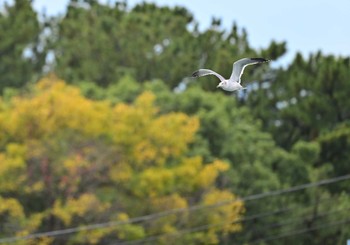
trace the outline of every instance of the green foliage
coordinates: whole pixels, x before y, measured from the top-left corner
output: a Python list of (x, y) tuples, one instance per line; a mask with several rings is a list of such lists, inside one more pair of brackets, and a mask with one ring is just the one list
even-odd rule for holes
[[(220, 201), (232, 200), (236, 197), (230, 190), (215, 186), (220, 174), (229, 170), (229, 164), (220, 160), (205, 163), (200, 156), (188, 156), (189, 147), (199, 126), (198, 118), (179, 112), (160, 114), (154, 104), (155, 96), (150, 92), (142, 92), (131, 104), (119, 103), (112, 105), (107, 101), (92, 101), (82, 96), (77, 88), (69, 86), (53, 77), (42, 79), (27, 95), (16, 96), (5, 102), (1, 102), (0, 121), (1, 128), (0, 162), (0, 222), (4, 228), (1, 236), (18, 236), (41, 231), (62, 229), (87, 224), (111, 221), (126, 221), (130, 218), (177, 208), (186, 208), (190, 205), (210, 205)], [(138, 239), (155, 234), (176, 232), (179, 228), (189, 228), (199, 226), (203, 221), (207, 224), (216, 224), (223, 220), (228, 224), (220, 228), (211, 229), (210, 234), (193, 233), (185, 238), (198, 237), (218, 241), (218, 235), (240, 231), (240, 224), (229, 224), (241, 217), (244, 211), (243, 202), (239, 201), (206, 212), (197, 218), (196, 213), (185, 212), (180, 215), (172, 215), (152, 220), (142, 224), (131, 224), (93, 231), (88, 233), (81, 231), (67, 239), (73, 244), (89, 243), (90, 244), (103, 243), (109, 238), (117, 241)], [(50, 238), (45, 243), (60, 243), (60, 239)], [(5, 227), (15, 227), (15, 232)]]
[(255, 115), (262, 120), (264, 128), (271, 132), (279, 145), (287, 149), (292, 149), (299, 153), (306, 162), (314, 162), (320, 167), (325, 164), (332, 163), (334, 167), (334, 175), (338, 176), (349, 172), (348, 161), (348, 137), (350, 113), (347, 97), (349, 93), (350, 62), (348, 58), (329, 56), (323, 56), (320, 52), (312, 55), (306, 60), (298, 53), (292, 64), (285, 70), (277, 70), (275, 79), (270, 82), (267, 89), (260, 89), (251, 93), (246, 103), (251, 107)]
[(349, 113), (347, 95), (349, 91), (348, 78), (350, 75), (350, 64), (348, 58), (337, 58), (333, 56), (323, 56), (319, 53), (310, 56), (307, 61), (298, 53), (293, 62), (286, 70), (280, 70), (276, 71), (276, 77), (269, 85), (267, 89), (261, 89), (253, 92), (247, 103), (251, 106), (259, 104), (259, 108), (253, 109), (258, 117), (262, 119), (265, 127), (271, 131), (274, 135), (278, 135), (277, 141), (282, 146), (288, 148), (300, 139), (309, 140), (314, 140), (323, 133), (333, 129), (339, 123), (349, 119)]
[[(139, 82), (156, 79), (160, 79), (166, 82), (169, 87), (174, 88), (198, 66), (207, 66), (222, 72), (222, 67), (226, 67), (224, 71), (228, 75), (231, 71), (232, 57), (240, 57), (246, 55), (256, 55), (255, 51), (248, 46), (246, 30), (240, 31), (235, 24), (229, 33), (220, 30), (220, 23), (213, 22), (212, 26), (204, 32), (199, 32), (197, 25), (191, 14), (186, 9), (179, 7), (161, 7), (148, 3), (142, 3), (129, 10), (123, 5), (104, 5), (96, 2), (90, 3), (85, 0), (85, 7), (79, 7), (79, 4), (71, 4), (64, 17), (53, 22), (55, 32), (55, 36), (52, 41), (56, 59), (55, 72), (61, 77), (68, 81), (75, 83), (82, 81), (92, 81), (100, 86), (104, 86), (116, 83), (122, 77), (126, 75), (132, 76)], [(269, 49), (262, 52), (267, 55), (273, 54), (277, 58), (284, 53), (284, 44), (278, 44), (274, 42)], [(201, 83), (207, 89), (213, 88), (206, 80)]]
[[(319, 52), (306, 58), (299, 54), (287, 68), (271, 69), (268, 65), (246, 69), (244, 80), (251, 81), (244, 93), (232, 95), (215, 89), (215, 78), (207, 77), (197, 81), (186, 78), (197, 68), (207, 67), (228, 76), (231, 72), (233, 60), (246, 56), (261, 56), (276, 60), (286, 52), (286, 43), (271, 42), (266, 48), (255, 50), (249, 44), (247, 31), (235, 24), (228, 30), (224, 30), (219, 19), (213, 19), (210, 28), (199, 31), (197, 22), (187, 9), (180, 7), (161, 7), (146, 2), (129, 9), (127, 2), (104, 5), (95, 0), (71, 0), (65, 15), (47, 19), (44, 15), (38, 18), (29, 1), (17, 0), (11, 5), (6, 5), (0, 15), (0, 74), (0, 203), (0, 237), (19, 236), (41, 231), (55, 230), (108, 221), (126, 221), (137, 216), (196, 205), (210, 205), (239, 196), (253, 195), (346, 174), (350, 170), (348, 162), (350, 149), (349, 102), (349, 58), (324, 55)], [(171, 215), (148, 221), (75, 233), (67, 237), (69, 244), (96, 244), (136, 240), (208, 225), (207, 229), (197, 230), (177, 236), (159, 236), (155, 244), (248, 244), (253, 241), (297, 230), (308, 229), (341, 220), (349, 207), (349, 182), (344, 182), (245, 203), (238, 202), (212, 209)], [(258, 244), (343, 244), (350, 234), (346, 225), (329, 228)], [(23, 242), (23, 244), (67, 244), (65, 239), (44, 237)], [(69, 86), (54, 76), (49, 76), (31, 86), (46, 71), (55, 74), (78, 87)], [(241, 223), (238, 219), (271, 212), (276, 213)]]
[(15, 0), (13, 5), (5, 5), (4, 9), (0, 13), (0, 54), (1, 58), (0, 63), (0, 93), (7, 87), (20, 87), (38, 78), (38, 74), (41, 70), (45, 61), (46, 51), (42, 46), (40, 40), (40, 36), (44, 26), (38, 21), (37, 14), (33, 9), (30, 1), (24, 0)]
[[(251, 91), (244, 102), (251, 110), (255, 117), (261, 120), (264, 129), (271, 133), (277, 144), (294, 154), (285, 160), (277, 162), (274, 166), (275, 171), (279, 171), (284, 183), (301, 183), (309, 181), (316, 181), (330, 177), (339, 176), (349, 173), (349, 110), (348, 102), (350, 69), (349, 58), (335, 57), (331, 55), (325, 56), (318, 52), (305, 59), (298, 53), (292, 64), (285, 69), (279, 69), (271, 72), (272, 76), (268, 76), (266, 80), (258, 83), (258, 89)], [(318, 200), (325, 196), (333, 200), (334, 205), (322, 204), (314, 205), (314, 210), (323, 213), (319, 210), (329, 211), (336, 209), (344, 204), (341, 196), (344, 192), (348, 193), (349, 189), (348, 183), (345, 182), (329, 186), (327, 191), (305, 194), (302, 199), (309, 198)], [(303, 243), (312, 244), (322, 243), (332, 244), (331, 240), (345, 242), (344, 238), (340, 239), (336, 234), (347, 234), (348, 230), (335, 227), (328, 231), (321, 231), (316, 235), (309, 234), (304, 236)], [(321, 223), (313, 215), (306, 223), (308, 228)], [(330, 222), (337, 220), (337, 214), (326, 219)], [(298, 239), (291, 239), (291, 244), (299, 243)], [(303, 203), (299, 200), (299, 205)]]
[(161, 54), (163, 49), (173, 50), (177, 44), (177, 39), (185, 35), (189, 36), (186, 26), (193, 19), (186, 9), (176, 7), (172, 9), (167, 7), (159, 8), (152, 4), (142, 4), (137, 6), (129, 12), (122, 5), (108, 6), (95, 3), (87, 3), (89, 8), (82, 8), (75, 5), (69, 7), (65, 16), (58, 24), (55, 42), (56, 66), (55, 71), (62, 77), (72, 82), (78, 82), (84, 80), (92, 81), (102, 86), (114, 83), (126, 74), (135, 76), (139, 82), (159, 76), (159, 72), (164, 73), (170, 69), (165, 70), (159, 65), (164, 64), (164, 56), (172, 55), (173, 51), (169, 54)]

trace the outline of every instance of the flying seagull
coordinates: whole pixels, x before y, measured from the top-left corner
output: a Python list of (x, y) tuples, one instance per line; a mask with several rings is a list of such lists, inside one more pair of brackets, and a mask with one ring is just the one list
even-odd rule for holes
[(233, 91), (237, 90), (244, 89), (242, 85), (241, 84), (241, 77), (246, 66), (256, 64), (268, 62), (269, 60), (262, 58), (243, 58), (233, 63), (233, 68), (232, 73), (229, 79), (225, 79), (224, 77), (217, 73), (211, 70), (207, 69), (200, 69), (194, 72), (191, 76), (195, 78), (210, 75), (214, 75), (221, 80), (217, 87), (227, 91)]

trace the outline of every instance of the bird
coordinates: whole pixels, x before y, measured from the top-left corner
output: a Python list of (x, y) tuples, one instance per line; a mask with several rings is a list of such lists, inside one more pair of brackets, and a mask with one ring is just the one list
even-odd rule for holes
[(243, 58), (233, 63), (233, 68), (232, 73), (229, 79), (225, 79), (223, 76), (212, 70), (208, 69), (200, 69), (194, 72), (193, 73), (191, 77), (196, 78), (209, 75), (214, 75), (221, 80), (217, 87), (230, 92), (238, 90), (245, 89), (241, 84), (241, 77), (246, 66), (256, 64), (263, 63), (271, 61), (270, 60), (263, 58)]

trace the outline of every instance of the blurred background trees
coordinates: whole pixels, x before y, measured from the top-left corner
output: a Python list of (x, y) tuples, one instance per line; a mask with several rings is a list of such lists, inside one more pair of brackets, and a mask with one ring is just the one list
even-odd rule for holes
[[(189, 79), (190, 73), (200, 67), (209, 67), (228, 77), (234, 60), (247, 56), (262, 56), (277, 61), (286, 51), (286, 43), (271, 42), (267, 47), (257, 50), (249, 46), (246, 30), (233, 24), (231, 30), (223, 30), (220, 20), (214, 18), (210, 27), (200, 32), (194, 16), (184, 7), (159, 7), (155, 4), (143, 3), (131, 8), (123, 1), (108, 6), (95, 1), (71, 1), (64, 16), (38, 16), (28, 0), (17, 0), (11, 5), (6, 5), (0, 15), (0, 92), (0, 239), (105, 222), (124, 222), (128, 224), (55, 237), (45, 237), (30, 241), (34, 244), (101, 244), (137, 241), (152, 244), (251, 244), (285, 244), (344, 244), (350, 232), (346, 226), (330, 225), (328, 230), (315, 228), (343, 220), (349, 210), (349, 182), (341, 182), (288, 194), (251, 201), (228, 202), (236, 198), (283, 189), (306, 183), (349, 174), (350, 131), (349, 92), (350, 58), (315, 53), (306, 58), (298, 53), (288, 67), (273, 68), (265, 65), (247, 69), (245, 75), (248, 89), (243, 92), (231, 94), (215, 89), (215, 78), (203, 78), (199, 81)], [(128, 221), (132, 218), (166, 211), (183, 208), (183, 212), (134, 223)], [(189, 211), (189, 207), (214, 205), (221, 202), (229, 204), (214, 208)], [(286, 235), (305, 229), (313, 232), (305, 232), (298, 236)], [(162, 234), (177, 235), (170, 238)]]
[(0, 91), (3, 91), (7, 87), (20, 87), (30, 82), (37, 80), (45, 63), (46, 52), (46, 48), (41, 41), (41, 36), (44, 30), (44, 24), (39, 21), (38, 15), (32, 8), (30, 1), (16, 0), (13, 5), (4, 5), (4, 12), (0, 12), (0, 54), (1, 58), (0, 65)]

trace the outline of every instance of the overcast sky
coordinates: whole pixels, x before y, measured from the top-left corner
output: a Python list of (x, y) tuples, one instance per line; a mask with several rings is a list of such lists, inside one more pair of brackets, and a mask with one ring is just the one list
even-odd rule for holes
[[(172, 6), (179, 5), (187, 8), (190, 12), (194, 14), (194, 18), (199, 22), (201, 30), (208, 27), (211, 21), (212, 17), (221, 18), (224, 28), (229, 29), (235, 21), (241, 29), (243, 27), (247, 30), (249, 41), (252, 47), (259, 48), (266, 47), (272, 40), (281, 41), (287, 41), (288, 54), (282, 60), (283, 63), (288, 61), (295, 55), (296, 51), (300, 51), (306, 56), (311, 52), (313, 53), (319, 50), (326, 54), (330, 54), (346, 56), (350, 56), (350, 0), (295, 0), (291, 1), (271, 0), (254, 0), (246, 1), (224, 0), (207, 1), (201, 0), (152, 0), (159, 5), (165, 5)], [(41, 12), (45, 9), (47, 14), (52, 15), (60, 13), (64, 13), (68, 0), (33, 0), (34, 8)], [(140, 2), (140, 0), (128, 0), (129, 8)], [(115, 0), (101, 0), (102, 3), (113, 2)], [(1, 5), (6, 1), (0, 0)], [(6, 0), (11, 4), (12, 0)]]

